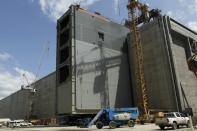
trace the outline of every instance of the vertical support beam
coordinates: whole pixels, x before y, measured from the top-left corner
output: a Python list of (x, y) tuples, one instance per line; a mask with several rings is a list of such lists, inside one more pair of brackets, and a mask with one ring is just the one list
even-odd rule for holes
[(72, 95), (72, 112), (73, 114), (76, 113), (76, 27), (75, 29), (76, 21), (76, 13), (75, 15), (76, 11), (76, 7), (75, 6), (71, 6), (71, 28), (72, 26), (71, 31), (71, 63), (70, 67), (71, 71), (71, 79)]
[(176, 65), (175, 55), (172, 47), (173, 46), (173, 42), (170, 30), (170, 18), (168, 17), (164, 17), (164, 21), (167, 37), (168, 43), (170, 55), (171, 61), (172, 64), (171, 64), (173, 72), (175, 87), (175, 94), (177, 101), (178, 107), (177, 111), (183, 111), (183, 102), (181, 101), (182, 95), (181, 91), (180, 82), (181, 82), (179, 78), (179, 74), (176, 67), (177, 63)]
[(170, 51), (169, 43), (170, 41), (169, 40), (169, 36), (166, 34), (168, 33), (166, 29), (165, 19), (167, 18), (164, 17), (159, 18), (161, 19), (162, 25), (161, 23), (164, 37), (165, 42), (164, 40), (166, 47), (166, 52), (168, 56), (167, 55), (168, 59), (168, 63), (170, 67), (171, 76), (173, 87), (174, 94), (174, 98), (176, 103), (176, 109), (178, 110), (179, 109), (177, 97), (176, 92), (175, 85), (176, 87), (175, 83), (175, 79), (176, 79), (173, 74), (174, 74), (173, 68), (173, 64), (171, 58), (172, 60), (172, 56), (170, 55), (172, 55)]

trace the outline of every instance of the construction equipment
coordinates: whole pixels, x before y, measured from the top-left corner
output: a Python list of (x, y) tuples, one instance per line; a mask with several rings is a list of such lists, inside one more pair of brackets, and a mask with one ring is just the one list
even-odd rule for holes
[(191, 71), (193, 71), (197, 78), (197, 54), (196, 54), (192, 56), (188, 59), (188, 64)]
[(80, 125), (78, 126), (83, 127), (90, 127), (92, 125), (96, 124), (96, 126), (99, 130), (100, 129), (105, 125), (109, 125), (110, 128), (114, 128), (119, 127), (126, 124), (130, 127), (134, 127), (135, 123), (135, 121), (139, 115), (139, 113), (138, 108), (103, 108), (105, 109), (101, 109), (97, 114), (91, 121), (87, 119), (81, 120)]
[(28, 79), (25, 73), (23, 74), (22, 75), (25, 80), (26, 80), (27, 86), (26, 85), (27, 88), (30, 87), (30, 84)]
[(35, 76), (35, 80), (32, 82), (35, 82), (39, 76), (40, 71), (43, 64), (43, 62), (46, 55), (47, 58), (49, 51), (49, 42), (47, 42), (47, 43), (43, 45), (43, 52), (42, 50), (43, 53), (40, 58), (40, 59), (37, 70), (36, 71)]
[(144, 73), (144, 63), (142, 47), (141, 41), (140, 34), (138, 27), (139, 24), (147, 23), (153, 18), (160, 16), (160, 12), (158, 9), (154, 9), (150, 11), (149, 12), (149, 7), (145, 4), (140, 3), (138, 0), (129, 0), (128, 3), (127, 7), (128, 9), (128, 15), (129, 19), (127, 23), (127, 26), (130, 28), (131, 32), (131, 38), (133, 43), (136, 50), (137, 68), (135, 74), (137, 78), (137, 105), (139, 108), (140, 112), (140, 116), (139, 118), (142, 123), (147, 120), (149, 119), (149, 115), (148, 100), (146, 85)]

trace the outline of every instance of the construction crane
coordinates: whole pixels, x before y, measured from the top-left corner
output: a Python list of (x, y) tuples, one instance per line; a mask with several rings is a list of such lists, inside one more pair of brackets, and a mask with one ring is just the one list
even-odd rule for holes
[(26, 81), (27, 85), (23, 84), (22, 86), (21, 84), (21, 89), (23, 89), (30, 88), (30, 84), (28, 79), (25, 73), (23, 74), (22, 75), (23, 79)]
[(156, 9), (149, 11), (149, 7), (145, 4), (141, 3), (137, 0), (129, 0), (128, 3), (127, 7), (128, 9), (128, 18), (129, 18), (126, 24), (130, 28), (131, 32), (131, 42), (133, 42), (135, 50), (136, 59), (137, 67), (135, 74), (137, 79), (137, 105), (140, 111), (140, 115), (139, 119), (143, 122), (149, 118), (149, 107), (147, 91), (146, 86), (144, 71), (144, 62), (143, 53), (140, 35), (140, 32), (138, 28), (138, 25), (143, 23), (147, 23), (153, 18), (160, 16), (160, 10)]
[(22, 75), (26, 81), (28, 85), (27, 86), (31, 85), (30, 84), (26, 75), (27, 74), (22, 74)]
[(35, 80), (32, 82), (35, 82), (39, 76), (40, 71), (42, 66), (43, 66), (43, 62), (46, 56), (47, 58), (49, 51), (49, 42), (47, 42), (47, 43), (43, 45), (43, 52), (40, 58), (40, 59), (37, 70), (35, 76)]
[(38, 77), (43, 63), (45, 56), (48, 56), (49, 48), (49, 43), (47, 43), (43, 45), (43, 53), (41, 57), (40, 56), (40, 60), (38, 66), (38, 67), (35, 74), (35, 78), (30, 84), (30, 80), (29, 82), (27, 75), (25, 74), (26, 73), (22, 74), (23, 79), (26, 81), (27, 85), (25, 86), (26, 85), (21, 85), (21, 88), (30, 88), (31, 85), (32, 87), (32, 83), (35, 83)]

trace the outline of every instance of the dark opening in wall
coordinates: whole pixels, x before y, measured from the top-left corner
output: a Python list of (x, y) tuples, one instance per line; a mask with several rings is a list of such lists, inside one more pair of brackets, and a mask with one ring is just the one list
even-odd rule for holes
[(60, 46), (66, 45), (70, 37), (70, 32), (69, 34), (70, 30), (68, 29), (64, 31), (60, 36)]
[(68, 59), (69, 55), (69, 47), (67, 47), (65, 48), (60, 50), (60, 62), (59, 60), (60, 64), (64, 62)]
[(61, 30), (63, 29), (69, 24), (70, 18), (71, 17), (67, 16), (60, 22), (60, 26)]
[(104, 33), (98, 32), (99, 39), (103, 41), (104, 41)]
[(62, 82), (66, 81), (67, 77), (68, 79), (69, 73), (69, 66), (67, 65), (65, 66), (60, 68), (59, 71), (59, 83), (64, 83)]

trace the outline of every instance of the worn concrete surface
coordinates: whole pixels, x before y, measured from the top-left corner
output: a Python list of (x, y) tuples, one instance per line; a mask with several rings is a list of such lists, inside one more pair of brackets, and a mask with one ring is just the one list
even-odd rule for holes
[(19, 119), (25, 119), (29, 118), (31, 109), (32, 99), (31, 100), (32, 94), (30, 89), (22, 89), (18, 91), (5, 98), (1, 100), (0, 101), (0, 118), (4, 118)]
[[(27, 131), (93, 131), (91, 130), (98, 131), (113, 131), (111, 130), (116, 131), (130, 131), (128, 130), (135, 131), (158, 131), (160, 130), (159, 127), (153, 124), (148, 124), (146, 125), (137, 125), (133, 128), (128, 128), (127, 126), (115, 129), (109, 129), (109, 127), (104, 127), (104, 129), (100, 129), (100, 130), (98, 129), (94, 126), (88, 129), (86, 128), (69, 127), (51, 127), (35, 128), (23, 128), (13, 129), (7, 128), (3, 128), (1, 129), (0, 127), (0, 131), (12, 130)], [(177, 129), (177, 131), (189, 131), (192, 129), (186, 128), (179, 128), (181, 129)], [(164, 130), (173, 130), (170, 128), (166, 129)], [(195, 131), (197, 131), (196, 129)]]
[(33, 85), (36, 90), (36, 93), (34, 93), (33, 100), (32, 110), (31, 115), (35, 118), (51, 118), (55, 117), (55, 105), (56, 105), (55, 101), (55, 97), (56, 79), (56, 73), (54, 72), (50, 74), (39, 80)]
[[(57, 72), (57, 114), (66, 114), (95, 113), (102, 108), (109, 107), (128, 107), (132, 106), (132, 97), (127, 54), (126, 45), (125, 40), (129, 29), (119, 24), (117, 24), (99, 15), (80, 9), (76, 9), (73, 5), (69, 11), (62, 17), (58, 20), (57, 27), (57, 66), (56, 64)], [(63, 81), (65, 82), (60, 82), (60, 78), (64, 78), (63, 75), (60, 77), (61, 72), (64, 67), (68, 69), (69, 65), (69, 74)], [(60, 54), (69, 46), (69, 56), (64, 59)], [(70, 32), (66, 35), (61, 35), (67, 30)], [(69, 41), (64, 42), (64, 39), (69, 37)], [(67, 24), (61, 24), (68, 19)]]

